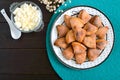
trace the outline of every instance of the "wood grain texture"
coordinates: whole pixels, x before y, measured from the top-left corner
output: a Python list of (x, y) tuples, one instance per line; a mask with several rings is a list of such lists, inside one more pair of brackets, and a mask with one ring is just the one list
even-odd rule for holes
[[(17, 49), (15, 48), (20, 48), (27, 49), (25, 48), (30, 49), (35, 49), (33, 48), (37, 49), (36, 48), (40, 49), (40, 48), (44, 49), (45, 47), (45, 42), (46, 36), (45, 38), (46, 35), (47, 25), (45, 25), (44, 29), (40, 32), (33, 32), (28, 34), (22, 33), (22, 35), (20, 39), (18, 40), (13, 40), (10, 34), (9, 27), (7, 23), (0, 23), (0, 29), (1, 27), (0, 32), (0, 48), (12, 48)], [(44, 23), (46, 24), (48, 23)]]
[[(0, 75), (0, 80), (61, 80), (58, 78), (59, 79), (55, 78), (57, 76), (53, 75), (48, 74), (50, 75), (43, 75), (39, 74), (41, 75), (35, 75), (37, 74), (33, 75), (28, 74), (30, 75), (26, 74), (3, 74), (5, 75)], [(48, 78), (48, 76), (49, 76), (49, 77)]]
[[(39, 1), (37, 0), (29, 0), (27, 1), (31, 1), (39, 5), (43, 13), (43, 20), (45, 24), (45, 25), (44, 29), (40, 32), (34, 33), (36, 32), (34, 32), (27, 34), (23, 33), (20, 39), (18, 40), (13, 40), (11, 37), (8, 24), (7, 23), (1, 14), (0, 15), (0, 80), (59, 80), (60, 78), (53, 69), (49, 61), (46, 50), (46, 41), (45, 43), (46, 37), (46, 33), (48, 24), (53, 13), (50, 13), (46, 10), (44, 5), (39, 3)], [(9, 17), (10, 17), (9, 6), (14, 2), (20, 2), (24, 0), (0, 0), (0, 11), (3, 7), (5, 9)]]

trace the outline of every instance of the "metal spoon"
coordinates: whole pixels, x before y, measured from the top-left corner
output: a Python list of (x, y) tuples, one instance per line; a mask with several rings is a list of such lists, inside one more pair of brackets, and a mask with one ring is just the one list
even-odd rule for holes
[(4, 17), (9, 25), (12, 38), (15, 39), (19, 39), (21, 36), (21, 31), (20, 31), (17, 29), (16, 29), (14, 25), (10, 19), (7, 15), (4, 8), (3, 10), (2, 8), (1, 13)]

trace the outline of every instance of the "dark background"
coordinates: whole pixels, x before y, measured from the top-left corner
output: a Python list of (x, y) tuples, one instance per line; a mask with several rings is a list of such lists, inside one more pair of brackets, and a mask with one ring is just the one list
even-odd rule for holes
[[(13, 40), (11, 37), (8, 24), (7, 23), (1, 14), (0, 15), (0, 80), (44, 80), (44, 79), (48, 80), (52, 79), (53, 80), (58, 80), (60, 79), (53, 69), (51, 65), (50, 64), (47, 54), (46, 48), (45, 44), (46, 46), (45, 38), (46, 40), (46, 32), (49, 21), (53, 13), (50, 13), (46, 10), (44, 5), (39, 3), (39, 1), (37, 0), (30, 0), (39, 5), (42, 10), (43, 14), (43, 18), (45, 25), (44, 29), (40, 32), (36, 33), (22, 34), (21, 38), (18, 40)], [(20, 2), (25, 0), (0, 0), (0, 11), (3, 7), (5, 9), (9, 17), (10, 17), (9, 6), (14, 2)]]

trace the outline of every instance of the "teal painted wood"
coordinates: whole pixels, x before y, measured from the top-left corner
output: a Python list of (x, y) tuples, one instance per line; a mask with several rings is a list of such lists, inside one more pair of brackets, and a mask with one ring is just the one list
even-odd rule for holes
[(62, 79), (67, 80), (115, 80), (113, 79), (119, 80), (120, 78), (119, 79), (120, 73), (119, 74), (120, 70), (120, 62), (119, 58), (120, 54), (119, 55), (120, 49), (119, 51), (120, 38), (119, 33), (120, 35), (120, 27), (119, 29), (120, 23), (119, 17), (120, 13), (120, 8), (119, 10), (120, 4), (119, 6), (120, 0), (114, 0), (116, 1), (110, 0), (91, 0), (93, 1), (89, 0), (70, 0), (73, 2), (70, 4), (68, 4), (68, 2), (65, 3), (69, 5), (66, 7), (64, 6), (60, 6), (58, 10), (58, 11), (62, 9), (64, 10), (70, 8), (74, 6), (82, 5), (86, 5), (94, 7), (98, 9), (104, 13), (109, 19), (112, 23), (114, 30), (115, 37), (113, 50), (112, 51), (109, 57), (105, 62), (98, 66), (90, 69), (84, 70), (77, 70), (71, 69), (65, 66), (59, 62), (53, 52), (51, 47), (50, 46), (50, 36), (49, 38), (50, 34), (50, 31), (54, 21), (56, 18), (60, 13), (57, 13), (53, 15), (50, 22), (47, 30), (46, 43), (47, 50), (49, 59), (51, 63), (52, 66), (57, 73)]

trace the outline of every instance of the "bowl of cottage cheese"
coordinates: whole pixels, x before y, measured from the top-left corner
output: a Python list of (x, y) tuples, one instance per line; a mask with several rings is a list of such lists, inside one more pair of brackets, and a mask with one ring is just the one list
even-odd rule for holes
[(34, 3), (30, 1), (24, 1), (19, 3), (17, 2), (13, 3), (10, 7), (11, 15), (11, 19), (13, 23), (17, 29), (24, 33), (29, 33), (35, 31), (36, 32), (41, 30), (44, 26), (42, 14), (42, 12), (39, 6)]

